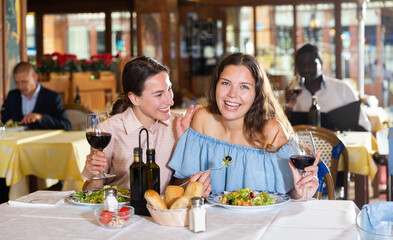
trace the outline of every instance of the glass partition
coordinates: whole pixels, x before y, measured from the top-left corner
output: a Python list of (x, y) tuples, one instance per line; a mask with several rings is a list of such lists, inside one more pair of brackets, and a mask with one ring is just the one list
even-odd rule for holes
[(131, 36), (132, 38), (131, 29), (131, 12), (111, 12), (112, 24), (112, 55), (122, 57), (127, 57), (131, 56)]
[(35, 23), (35, 14), (33, 13), (28, 13), (26, 16), (26, 23), (27, 43), (27, 56), (29, 57), (29, 61), (35, 61), (36, 54), (35, 30), (36, 32)]
[(298, 48), (307, 42), (317, 46), (322, 55), (323, 65), (323, 70), (324, 74), (334, 77), (336, 76), (335, 51), (335, 45), (334, 41), (335, 35), (335, 27), (334, 4), (305, 4), (296, 6), (297, 16), (297, 38), (296, 40)]
[(76, 54), (79, 59), (88, 59), (91, 55), (95, 55), (105, 53), (105, 13), (79, 13), (77, 14), (48, 14), (44, 15), (43, 40), (44, 38), (43, 50), (44, 54), (50, 54), (54, 52)]
[[(281, 80), (284, 76), (287, 79), (293, 75), (293, 25), (294, 27), (293, 18), (293, 7), (290, 5), (285, 5), (281, 6), (260, 6), (256, 7), (256, 42), (257, 40), (256, 48), (257, 52), (256, 55), (267, 72), (273, 79), (276, 76), (281, 76), (277, 78)], [(276, 86), (279, 88), (283, 88), (283, 86)]]
[[(365, 47), (364, 51), (365, 79), (365, 94), (370, 95), (375, 95), (379, 101), (379, 105), (385, 107), (392, 104), (393, 80), (393, 5), (393, 1), (372, 1), (367, 4), (365, 19)], [(357, 5), (354, 3), (341, 3), (342, 12), (341, 15), (343, 32), (342, 35), (342, 44), (343, 48), (342, 55), (342, 70), (344, 77), (356, 83), (358, 74), (357, 70), (358, 40), (357, 13)]]
[(163, 60), (162, 51), (162, 34), (161, 17), (161, 13), (145, 13), (141, 14), (141, 23), (141, 43), (142, 51), (143, 55), (151, 57), (155, 59), (160, 62), (164, 61)]
[(226, 47), (227, 45), (226, 53), (242, 52), (254, 55), (254, 36), (253, 32), (254, 28), (253, 13), (253, 7), (229, 7), (225, 9), (227, 22), (226, 25)]

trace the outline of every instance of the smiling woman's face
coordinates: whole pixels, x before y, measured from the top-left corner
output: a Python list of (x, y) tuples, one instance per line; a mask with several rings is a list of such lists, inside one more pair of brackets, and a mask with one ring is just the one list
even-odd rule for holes
[(255, 98), (255, 81), (248, 68), (242, 65), (228, 65), (223, 71), (220, 76), (216, 89), (216, 100), (218, 108), (223, 118), (227, 120), (234, 120), (243, 119), (246, 114), (252, 105)]
[(150, 127), (154, 124), (156, 120), (164, 121), (170, 119), (170, 107), (174, 104), (173, 100), (174, 94), (173, 96), (172, 85), (166, 72), (162, 72), (147, 79), (144, 84), (144, 89), (141, 96), (136, 96), (131, 93), (129, 95), (130, 99), (133, 104), (133, 109), (135, 114), (138, 118), (140, 122), (144, 124), (146, 127)]

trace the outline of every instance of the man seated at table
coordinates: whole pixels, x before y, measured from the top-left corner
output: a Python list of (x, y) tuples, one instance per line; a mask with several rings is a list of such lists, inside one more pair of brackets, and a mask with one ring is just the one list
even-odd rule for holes
[[(326, 113), (332, 110), (349, 104), (354, 102), (359, 101), (358, 95), (352, 87), (344, 81), (323, 75), (322, 70), (323, 63), (318, 48), (315, 46), (307, 43), (297, 50), (295, 57), (295, 63), (297, 72), (303, 80), (300, 84), (302, 90), (299, 94), (288, 88), (285, 90), (286, 112), (288, 114), (292, 112), (308, 112), (312, 102), (312, 97), (316, 95), (321, 113)], [(354, 130), (371, 131), (371, 124), (364, 110), (360, 107), (358, 126), (356, 126)]]
[(61, 95), (60, 94), (46, 88), (37, 82), (38, 76), (33, 66), (26, 62), (21, 62), (14, 67), (13, 74), (14, 79), (17, 89), (11, 90), (8, 95), (1, 109), (1, 120), (4, 124), (11, 119), (13, 122), (17, 122), (21, 125), (27, 125), (28, 129), (58, 129), (71, 130), (71, 125), (62, 103)]
[[(10, 120), (17, 122), (21, 125), (27, 125), (28, 129), (58, 129), (71, 130), (71, 125), (62, 103), (61, 95), (42, 86), (37, 82), (38, 76), (33, 66), (26, 62), (21, 62), (14, 67), (13, 74), (14, 79), (17, 89), (11, 90), (8, 95), (1, 109), (1, 121), (5, 123)], [(9, 189), (5, 182), (5, 178), (0, 178), (0, 203), (8, 201)]]

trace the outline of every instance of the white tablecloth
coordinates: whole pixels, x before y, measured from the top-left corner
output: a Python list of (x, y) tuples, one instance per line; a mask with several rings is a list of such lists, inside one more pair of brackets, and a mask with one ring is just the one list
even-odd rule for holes
[[(113, 230), (100, 227), (95, 218), (91, 207), (75, 205), (61, 201), (54, 206), (43, 207), (34, 206), (34, 204), (0, 204), (0, 232), (1, 239), (161, 239), (288, 239), (341, 239), (359, 239), (355, 224), (355, 219), (358, 209), (352, 201), (328, 200), (312, 200), (307, 202), (297, 202), (291, 201), (285, 204), (266, 211), (260, 211), (240, 212), (206, 204), (207, 224), (207, 231), (200, 233), (191, 233), (187, 227), (169, 227), (155, 224), (150, 217), (141, 217), (136, 215), (132, 217), (132, 224), (124, 228)], [(53, 194), (60, 199), (67, 196), (70, 192), (65, 192), (62, 197), (58, 192)], [(34, 197), (41, 198), (36, 192)], [(44, 190), (42, 196), (48, 196)]]

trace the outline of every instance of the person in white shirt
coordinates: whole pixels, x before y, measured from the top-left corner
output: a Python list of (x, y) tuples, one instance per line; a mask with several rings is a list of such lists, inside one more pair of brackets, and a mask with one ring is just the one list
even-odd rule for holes
[[(318, 104), (321, 112), (328, 112), (334, 109), (359, 100), (358, 94), (356, 92), (347, 82), (323, 75), (322, 68), (323, 63), (317, 47), (307, 43), (297, 50), (295, 57), (295, 61), (296, 69), (301, 78), (303, 79), (301, 85), (302, 90), (301, 93), (295, 93), (294, 91), (287, 88), (285, 93), (286, 107), (286, 113), (295, 112), (308, 112), (312, 102), (312, 96), (316, 96), (318, 100)], [(361, 106), (358, 124), (362, 130), (369, 131), (371, 130), (371, 124)]]

